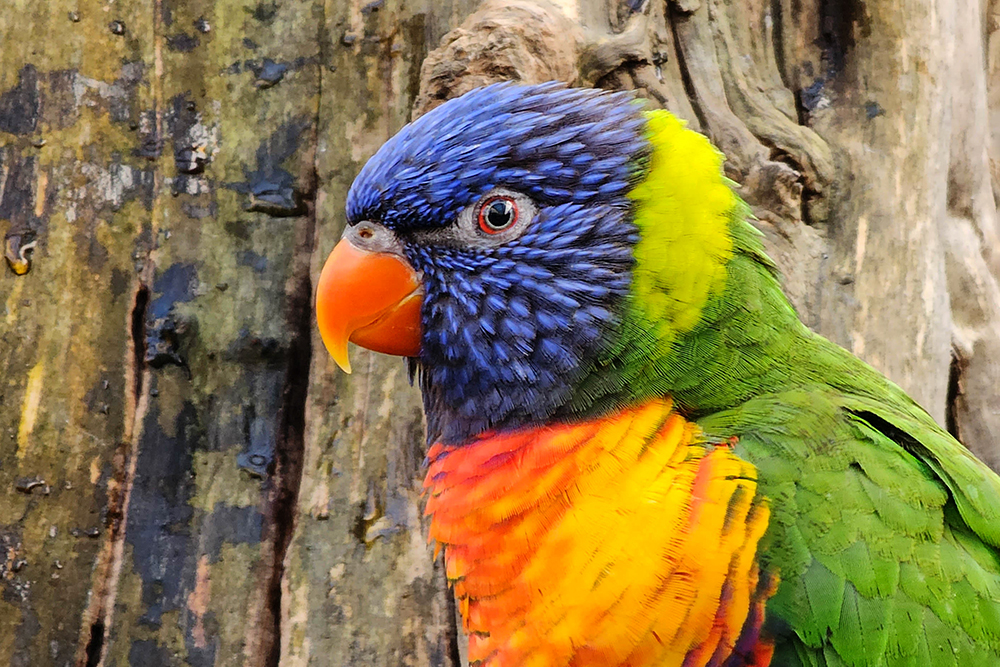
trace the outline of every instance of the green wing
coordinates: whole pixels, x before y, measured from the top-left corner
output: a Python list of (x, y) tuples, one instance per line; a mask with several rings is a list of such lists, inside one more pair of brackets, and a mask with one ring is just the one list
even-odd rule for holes
[(698, 421), (707, 433), (739, 436), (738, 453), (758, 467), (761, 491), (771, 499), (772, 523), (761, 547), (761, 563), (780, 572), (781, 587), (768, 606), (769, 627), (778, 639), (773, 665), (960, 667), (1000, 664), (1000, 479), (940, 428), (899, 389), (842, 350), (823, 340), (825, 354), (836, 355), (843, 386), (813, 384), (755, 398), (737, 408), (711, 414)]

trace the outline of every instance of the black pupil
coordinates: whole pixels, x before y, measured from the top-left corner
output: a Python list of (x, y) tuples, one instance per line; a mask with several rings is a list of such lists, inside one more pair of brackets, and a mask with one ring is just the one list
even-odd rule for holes
[(508, 200), (497, 200), (492, 202), (488, 205), (485, 218), (487, 223), (491, 228), (498, 229), (505, 227), (511, 223), (513, 219), (513, 204)]

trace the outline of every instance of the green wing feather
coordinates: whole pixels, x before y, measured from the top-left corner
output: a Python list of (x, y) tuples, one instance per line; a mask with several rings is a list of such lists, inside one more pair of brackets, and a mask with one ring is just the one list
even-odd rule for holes
[[(1000, 559), (989, 533), (980, 533), (971, 526), (988, 524), (1000, 509), (996, 476), (981, 467), (974, 475), (962, 450), (925, 417), (923, 421), (870, 399), (835, 393), (826, 385), (806, 386), (765, 396), (703, 418), (700, 423), (710, 433), (739, 434), (738, 453), (758, 467), (761, 491), (772, 500), (772, 524), (761, 550), (763, 563), (780, 571), (782, 583), (767, 612), (789, 628), (785, 640), (803, 665), (987, 665), (1000, 663)], [(924, 443), (933, 441), (941, 447), (935, 457)], [(795, 664), (786, 658), (776, 658), (775, 665)]]
[[(699, 423), (710, 434), (739, 436), (738, 453), (758, 467), (761, 491), (772, 500), (772, 523), (761, 549), (761, 560), (781, 573), (782, 584), (767, 610), (780, 641), (773, 665), (928, 666), (1000, 665), (1000, 479), (937, 424), (899, 388), (849, 353), (784, 317), (787, 304), (779, 292), (770, 262), (760, 260), (762, 252), (755, 248), (731, 265), (730, 307), (751, 292), (750, 307), (717, 309), (710, 338), (724, 340), (733, 374), (723, 374), (717, 386), (732, 381), (738, 397), (731, 407), (702, 414)], [(746, 382), (757, 382), (754, 396), (741, 401)]]

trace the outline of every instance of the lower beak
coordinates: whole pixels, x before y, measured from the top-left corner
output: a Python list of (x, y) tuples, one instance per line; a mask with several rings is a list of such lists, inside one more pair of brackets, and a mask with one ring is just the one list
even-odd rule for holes
[(316, 300), (317, 321), (324, 344), (336, 363), (347, 373), (351, 372), (347, 346), (348, 340), (376, 352), (414, 357), (419, 355), (421, 338), (420, 315), (423, 294), (419, 276), (401, 256), (385, 252), (376, 252), (360, 249), (348, 240), (342, 239), (327, 258), (319, 281)]

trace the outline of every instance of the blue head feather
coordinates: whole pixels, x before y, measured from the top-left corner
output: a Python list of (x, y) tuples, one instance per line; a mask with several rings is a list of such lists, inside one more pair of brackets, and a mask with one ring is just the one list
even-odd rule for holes
[[(425, 289), (422, 350), (419, 360), (429, 439), (459, 443), (487, 430), (512, 428), (557, 418), (578, 384), (613, 339), (629, 289), (637, 231), (632, 224), (628, 193), (641, 178), (649, 149), (641, 107), (627, 94), (565, 88), (558, 84), (527, 86), (497, 83), (445, 103), (402, 129), (364, 166), (347, 195), (348, 223), (375, 220), (396, 232), (413, 267), (422, 272)], [(455, 225), (460, 213), (498, 186), (529, 196), (538, 210), (520, 237), (494, 247), (465, 247), (451, 243), (434, 243), (434, 232)]]

